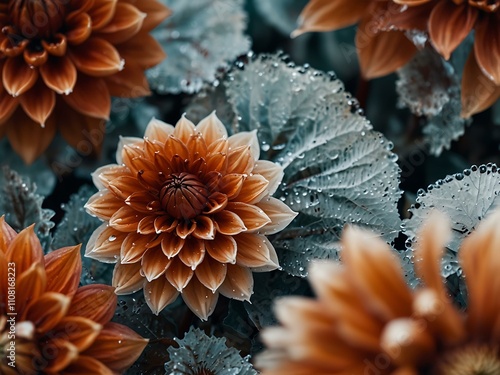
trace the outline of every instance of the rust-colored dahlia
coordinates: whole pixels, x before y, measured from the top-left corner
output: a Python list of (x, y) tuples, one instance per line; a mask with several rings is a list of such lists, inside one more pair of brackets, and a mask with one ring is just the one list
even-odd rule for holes
[(78, 288), (81, 270), (80, 246), (62, 248), (43, 256), (42, 248), (32, 226), (17, 234), (1, 217), (0, 222), (0, 374), (114, 374), (123, 372), (138, 358), (148, 342), (126, 326), (110, 322), (116, 307), (116, 297), (112, 287), (96, 284)]
[(381, 25), (400, 13), (402, 7), (388, 0), (310, 0), (299, 17), (299, 28), (293, 32), (291, 36), (296, 36), (306, 32), (319, 31), (328, 31), (340, 29), (358, 23), (355, 42), (362, 75), (368, 79), (380, 77), (393, 72), (408, 62), (414, 55), (417, 49), (402, 31), (382, 29)]
[(184, 117), (174, 127), (154, 119), (148, 125), (144, 138), (124, 138), (118, 148), (117, 155), (118, 164), (101, 167), (93, 175), (95, 184), (100, 190), (86, 204), (87, 211), (106, 222), (93, 233), (86, 250), (86, 256), (106, 262), (116, 262), (113, 281), (117, 294), (128, 294), (143, 288), (146, 300), (153, 312), (157, 314), (180, 294), (191, 310), (204, 320), (212, 313), (220, 292), (225, 297), (248, 300), (253, 290), (252, 271), (259, 272), (279, 268), (276, 252), (265, 235), (275, 233), (287, 226), (296, 214), (278, 199), (271, 197), (281, 182), (283, 172), (281, 167), (271, 162), (259, 160), (259, 146), (256, 132), (242, 132), (229, 137), (224, 126), (213, 112), (196, 126)]
[[(394, 0), (394, 2), (406, 7), (402, 13), (387, 22), (386, 26), (397, 28), (401, 30), (420, 29), (428, 32), (430, 41), (434, 47), (445, 59), (449, 59), (451, 54), (473, 29), (474, 33), (474, 47), (470, 54), (463, 73), (462, 86), (462, 116), (467, 117), (484, 110), (491, 106), (500, 96), (500, 0)], [(412, 19), (413, 23), (400, 23), (399, 19)]]
[(380, 240), (362, 230), (350, 228), (343, 234), (343, 265), (327, 262), (314, 264), (310, 270), (310, 281), (317, 295), (317, 300), (295, 297), (281, 299), (276, 306), (277, 317), (283, 326), (270, 328), (264, 331), (263, 338), (269, 349), (257, 360), (264, 369), (263, 375), (348, 374), (461, 375), (500, 374), (500, 301), (497, 297), (500, 293), (500, 234), (499, 228), (500, 210), (483, 222), (464, 242), (460, 251), (461, 266), (466, 276), (469, 303), (467, 313), (460, 312), (452, 303), (440, 275), (440, 262), (449, 229), (447, 222), (442, 216), (435, 214), (427, 222), (419, 238), (415, 268), (424, 285), (415, 291), (410, 290), (405, 282), (399, 262), (388, 246)]
[[(169, 10), (155, 0), (1, 0), (0, 5), (0, 64), (1, 79), (0, 92), (0, 136), (6, 135), (15, 151), (29, 164), (47, 148), (58, 129), (69, 144), (78, 149), (79, 141), (91, 142), (93, 150), (96, 154), (104, 136), (104, 120), (109, 117), (111, 104), (110, 96), (133, 97), (148, 95), (149, 89), (144, 71), (160, 62), (165, 57), (162, 48), (148, 33), (169, 14)], [(87, 147), (82, 152), (89, 152)]]

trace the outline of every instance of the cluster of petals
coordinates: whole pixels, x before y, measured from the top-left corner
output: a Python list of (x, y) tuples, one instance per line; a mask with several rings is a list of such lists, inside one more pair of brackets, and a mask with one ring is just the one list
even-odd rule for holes
[(18, 235), (1, 217), (0, 222), (0, 373), (6, 375), (25, 374), (115, 374), (124, 372), (139, 357), (148, 341), (127, 327), (110, 321), (115, 311), (117, 298), (112, 287), (104, 285), (96, 284), (78, 287), (82, 268), (80, 254), (80, 246), (67, 247), (56, 250), (44, 256), (41, 246), (32, 226), (23, 230)]
[(309, 279), (318, 298), (286, 297), (276, 303), (276, 313), (282, 326), (265, 329), (262, 337), (268, 348), (258, 359), (258, 365), (264, 369), (263, 374), (283, 375), (328, 374), (396, 374), (400, 375), (498, 374), (500, 369), (500, 301), (497, 297), (500, 292), (500, 233), (499, 229), (500, 210), (488, 217), (463, 243), (459, 254), (468, 292), (468, 305), (466, 313), (456, 307), (449, 296), (441, 275), (441, 259), (449, 233), (448, 220), (436, 212), (428, 219), (418, 238), (418, 247), (415, 251), (415, 270), (423, 284), (414, 291), (407, 286), (398, 258), (384, 242), (364, 230), (352, 228), (345, 229), (342, 241), (342, 264), (334, 262), (315, 263), (310, 269)]
[(1, 75), (0, 96), (0, 136), (6, 135), (15, 151), (29, 164), (48, 147), (58, 130), (69, 144), (77, 149), (81, 141), (92, 142), (91, 150), (81, 148), (82, 154), (97, 153), (104, 135), (104, 121), (110, 116), (111, 96), (124, 97), (135, 97), (148, 95), (149, 87), (143, 71), (161, 62), (165, 56), (161, 47), (149, 33), (155, 27), (169, 14), (169, 10), (155, 0), (9, 0), (0, 2), (0, 71)]
[(363, 76), (370, 79), (386, 75), (406, 64), (422, 46), (415, 46), (410, 39), (412, 33), (427, 33), (431, 44), (445, 59), (449, 59), (452, 53), (474, 29), (474, 46), (465, 65), (462, 81), (462, 116), (467, 117), (487, 109), (500, 97), (500, 70), (498, 62), (500, 58), (500, 1), (457, 0), (311, 0), (301, 14), (299, 27), (293, 34), (297, 35), (311, 31), (326, 31), (339, 29), (357, 23), (356, 46)]
[(259, 159), (260, 150), (256, 132), (241, 132), (228, 137), (227, 129), (213, 112), (196, 125), (183, 116), (175, 127), (154, 119), (148, 125), (144, 138), (122, 138), (117, 153), (117, 164), (102, 167), (93, 174), (94, 183), (100, 189), (86, 204), (87, 211), (103, 220), (103, 224), (94, 232), (86, 248), (86, 256), (105, 262), (116, 263), (112, 282), (117, 294), (128, 294), (144, 288), (144, 295), (152, 311), (157, 314), (181, 294), (184, 301), (197, 316), (205, 320), (214, 310), (219, 294), (239, 300), (248, 300), (253, 292), (253, 272), (269, 271), (279, 267), (276, 251), (266, 236), (278, 232), (288, 225), (296, 215), (286, 204), (272, 196), (281, 182), (283, 171), (279, 165)]

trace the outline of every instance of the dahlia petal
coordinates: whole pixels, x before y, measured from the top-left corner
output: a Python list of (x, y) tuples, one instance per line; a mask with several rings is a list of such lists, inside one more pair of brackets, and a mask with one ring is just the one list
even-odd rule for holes
[(253, 169), (255, 163), (252, 156), (251, 147), (249, 146), (238, 146), (230, 150), (227, 156), (227, 166), (226, 173), (231, 173), (244, 174), (249, 175)]
[(120, 232), (111, 227), (106, 223), (104, 223), (93, 232), (87, 244), (85, 252), (85, 257), (92, 258), (104, 263), (117, 263), (121, 250), (122, 243), (128, 234)]
[(479, 22), (477, 24), (475, 28), (474, 49), (477, 62), (480, 68), (485, 75), (498, 86), (500, 86), (500, 68), (498, 62), (500, 58), (500, 37), (499, 18), (496, 13), (487, 16)]
[[(278, 188), (282, 180), (284, 175), (284, 171), (282, 167), (276, 163), (270, 161), (264, 160), (258, 160), (255, 164), (252, 174), (258, 174), (262, 175), (265, 179), (269, 181), (269, 195), (274, 194)], [(246, 203), (252, 203), (251, 201)]]
[(127, 206), (124, 206), (117, 211), (110, 219), (109, 224), (112, 227), (122, 232), (136, 232), (140, 221), (145, 215), (138, 212), (132, 209)]
[[(367, 18), (359, 24), (356, 36), (356, 46), (360, 64), (361, 72), (365, 78), (370, 79), (380, 77), (391, 73), (404, 65), (413, 57), (417, 50), (414, 44), (407, 38), (403, 32), (397, 31), (386, 31), (375, 33), (369, 31), (371, 19)], [(363, 31), (368, 29), (368, 33)]]
[(242, 232), (248, 230), (244, 223), (242, 219), (236, 214), (228, 210), (223, 210), (214, 214), (213, 215), (215, 224), (217, 231), (222, 234), (229, 235), (235, 235)]
[(211, 257), (221, 263), (235, 263), (237, 254), (237, 244), (233, 237), (224, 235), (218, 233), (212, 241), (205, 241), (205, 245), (206, 249)]
[(55, 326), (53, 330), (57, 338), (60, 334), (64, 340), (66, 340), (76, 347), (79, 352), (83, 351), (93, 344), (94, 341), (99, 334), (102, 328), (102, 325), (90, 319), (79, 316), (66, 316)]
[(249, 146), (250, 152), (252, 157), (254, 161), (258, 161), (260, 154), (260, 148), (258, 139), (257, 134), (257, 130), (254, 130), (250, 132), (239, 132), (235, 134), (228, 138), (229, 146), (233, 150), (239, 147), (245, 146)]
[(216, 192), (211, 194), (208, 200), (206, 207), (204, 211), (205, 214), (211, 214), (222, 211), (227, 206), (228, 200), (226, 195), (222, 193), (218, 192)]
[(98, 1), (93, 4), (87, 11), (92, 20), (92, 28), (94, 31), (100, 29), (104, 27), (111, 21), (114, 16), (118, 0), (107, 0), (103, 1)]
[(173, 287), (177, 289), (179, 292), (183, 292), (184, 288), (189, 284), (194, 274), (194, 272), (191, 268), (186, 266), (178, 259), (174, 258), (171, 263), (171, 264), (165, 273), (167, 279)]
[(89, 38), (92, 33), (92, 27), (93, 23), (91, 17), (87, 13), (80, 11), (76, 11), (66, 16), (66, 25), (67, 29), (65, 33), (66, 39), (69, 44), (74, 45), (79, 45), (85, 42)]
[(46, 291), (56, 292), (71, 297), (73, 296), (78, 288), (82, 269), (82, 264), (80, 254), (81, 245), (75, 245), (77, 246), (64, 247), (49, 253), (44, 257), (45, 263), (45, 271), (47, 279)]
[(224, 281), (219, 288), (220, 293), (228, 298), (244, 301), (249, 301), (251, 296), (253, 293), (253, 277), (252, 273), (248, 268), (239, 266), (237, 265), (227, 264), (227, 273), (226, 277)]
[(147, 250), (146, 246), (154, 237), (148, 235), (144, 235), (132, 232), (127, 235), (121, 246), (120, 259), (120, 263), (123, 264), (135, 263), (140, 261)]
[(3, 85), (0, 85), (0, 124), (2, 124), (11, 117), (11, 116), (17, 108), (19, 103), (18, 99), (13, 97), (4, 89)]
[[(109, 76), (103, 77), (106, 82), (110, 95), (123, 98), (134, 98), (152, 95), (151, 94), (148, 81), (143, 68), (140, 64), (132, 60), (123, 60), (127, 62), (124, 68), (120, 71)], [(125, 101), (125, 105), (128, 106), (128, 105)]]
[(154, 222), (156, 218), (157, 217), (151, 216), (146, 216), (139, 222), (137, 232), (142, 235), (145, 235), (156, 234), (156, 231), (154, 226)]
[(135, 35), (141, 30), (146, 14), (141, 12), (133, 5), (125, 3), (117, 3), (115, 9), (114, 17), (103, 27), (99, 31), (98, 35), (113, 44), (118, 44), (127, 41)]
[(351, 280), (356, 288), (365, 299), (366, 305), (379, 316), (383, 319), (388, 320), (403, 316), (409, 316), (411, 312), (411, 293), (405, 281), (399, 261), (390, 250), (387, 244), (373, 234), (360, 229), (350, 227), (344, 230), (342, 240), (343, 249), (341, 257), (349, 270), (363, 276)]
[(227, 271), (227, 267), (226, 264), (221, 263), (210, 256), (206, 255), (203, 261), (196, 267), (195, 274), (197, 278), (204, 286), (212, 291), (214, 294), (225, 279)]
[(109, 186), (109, 182), (116, 178), (129, 172), (128, 168), (125, 166), (114, 164), (110, 164), (98, 168), (91, 174), (94, 185), (100, 190), (105, 189)]
[(498, 251), (500, 244), (500, 236), (498, 230), (500, 212), (497, 208), (493, 213), (489, 215), (480, 224), (473, 233), (468, 236), (463, 242), (459, 253), (460, 263), (465, 274), (468, 294), (467, 325), (467, 331), (472, 333), (474, 338), (483, 341), (495, 340), (492, 338), (498, 335), (498, 329), (499, 319), (498, 315), (499, 301), (491, 297), (500, 290), (500, 279), (498, 275), (498, 269), (500, 262)]
[(278, 258), (275, 250), (270, 241), (264, 235), (249, 234), (243, 233), (234, 237), (237, 244), (237, 251), (236, 264), (241, 266), (250, 268), (254, 272), (265, 272), (274, 270), (279, 268)]
[[(172, 159), (173, 156), (178, 155), (182, 160), (189, 159), (189, 153), (184, 143), (179, 139), (174, 136), (169, 136), (166, 141), (164, 146), (165, 156), (168, 159)], [(174, 132), (175, 134), (175, 129)]]
[[(153, 212), (152, 208), (157, 206), (159, 203), (158, 201), (157, 203), (158, 197), (156, 197), (148, 191), (136, 191), (130, 195), (125, 199), (125, 203), (132, 208), (137, 211), (150, 214)], [(147, 234), (154, 232), (154, 225), (153, 225), (155, 217), (149, 215), (147, 221), (139, 225), (143, 229), (138, 229), (141, 233), (143, 232)], [(151, 232), (148, 231), (151, 230)]]
[(245, 175), (234, 173), (230, 173), (232, 174), (227, 174), (223, 176), (220, 180), (218, 185), (218, 189), (221, 193), (225, 194), (228, 200), (231, 200), (239, 195), (241, 191), (245, 179)]
[(475, 8), (466, 3), (457, 5), (449, 1), (435, 3), (429, 19), (428, 26), (430, 40), (435, 49), (447, 60), (449, 59), (451, 54), (456, 48), (467, 36), (473, 28), (479, 13)]
[(238, 216), (243, 222), (245, 226), (249, 232), (254, 232), (264, 227), (272, 221), (261, 208), (257, 206), (241, 202), (229, 202), (226, 208), (228, 211), (232, 212)]
[(192, 233), (194, 237), (198, 239), (209, 240), (213, 240), (215, 235), (215, 226), (211, 218), (204, 215), (199, 215), (196, 219), (197, 224), (195, 229)]
[(92, 117), (104, 119), (108, 120), (111, 107), (111, 101), (109, 91), (105, 82), (103, 79), (89, 77), (79, 74), (75, 85), (71, 94), (62, 97), (69, 106), (79, 113)]
[(328, 313), (332, 316), (336, 318), (342, 319), (342, 324), (337, 328), (342, 337), (348, 338), (356, 347), (361, 347), (376, 351), (380, 351), (380, 334), (382, 322), (375, 316), (371, 314), (366, 314), (362, 299), (353, 297), (356, 293), (349, 278), (349, 270), (337, 263), (324, 261), (314, 261), (309, 268), (309, 279), (314, 291), (321, 303), (325, 304), (328, 309)]
[[(148, 342), (148, 339), (144, 339), (128, 327), (117, 323), (109, 322), (104, 327), (92, 346), (82, 354), (96, 359), (104, 364), (113, 371), (121, 373), (133, 364), (141, 354)], [(88, 372), (97, 374), (99, 372)]]
[[(4, 55), (10, 58), (14, 58), (20, 56), (29, 45), (29, 40), (25, 39), (18, 43), (13, 43), (9, 38), (5, 38), (1, 41), (0, 48)], [(6, 26), (5, 29), (8, 33), (14, 31), (12, 27)]]
[(16, 231), (5, 221), (5, 215), (1, 215), (0, 218), (0, 252), (5, 254), (6, 253), (8, 248), (12, 242), (16, 237), (18, 235)]
[(259, 232), (267, 235), (274, 234), (282, 230), (289, 225), (298, 214), (290, 209), (285, 203), (278, 199), (273, 197), (271, 197), (262, 200), (255, 205), (263, 210), (268, 217), (270, 218), (271, 222), (263, 227)]
[(38, 82), (28, 91), (20, 97), (20, 103), (25, 113), (34, 121), (44, 127), (48, 117), (52, 114), (56, 101), (55, 93), (44, 84), (42, 80), (38, 80)]
[[(16, 307), (16, 311), (24, 311), (27, 305), (33, 300), (37, 299), (45, 292), (46, 282), (46, 276), (44, 268), (42, 264), (38, 262), (32, 264), (30, 268), (29, 268), (18, 276), (16, 280), (16, 297), (15, 301)], [(8, 285), (6, 275), (7, 277), (7, 262), (4, 262), (5, 269), (0, 266), (1, 271), (6, 271), (1, 275), (5, 275), (5, 279), (0, 280), (4, 285)], [(1, 300), (8, 295), (5, 293), (0, 290), (2, 297), (0, 300), (0, 304), (8, 302)]]
[(240, 191), (237, 197), (238, 201), (246, 203), (253, 204), (258, 202), (262, 200), (265, 196), (269, 195), (269, 182), (266, 178), (259, 174), (254, 174), (249, 176), (244, 180)]
[(166, 306), (175, 301), (179, 294), (179, 293), (170, 283), (165, 277), (161, 277), (144, 284), (144, 294), (146, 302), (154, 314), (158, 315)]
[(46, 63), (48, 59), (49, 56), (46, 50), (37, 51), (33, 51), (29, 49), (25, 49), (23, 53), (23, 57), (25, 61), (29, 66), (38, 67)]
[(393, 0), (395, 3), (403, 5), (414, 6), (420, 5), (428, 2), (432, 0)]
[[(119, 136), (119, 142), (117, 147), (116, 156), (117, 164), (121, 165), (124, 164), (123, 158), (124, 156), (128, 160), (135, 157), (144, 156), (143, 143), (143, 138), (133, 137), (125, 137)], [(127, 155), (124, 155), (124, 149), (127, 148)]]
[(176, 123), (173, 134), (173, 136), (177, 138), (182, 142), (186, 144), (191, 136), (191, 135), (196, 134), (196, 129), (194, 124), (183, 115), (180, 120)]
[(84, 207), (89, 214), (98, 217), (103, 220), (109, 220), (113, 214), (116, 211), (123, 206), (123, 201), (117, 198), (110, 192), (106, 190), (102, 190), (91, 196), (87, 202)]
[(198, 316), (202, 320), (207, 320), (209, 316), (213, 313), (218, 299), (219, 294), (218, 292), (214, 293), (208, 289), (199, 282), (195, 276), (183, 291), (182, 296), (183, 300), (193, 313)]
[[(9, 120), (9, 125), (6, 132), (8, 138), (11, 146), (21, 157), (26, 164), (30, 164), (45, 151), (53, 139), (56, 133), (56, 122), (53, 116), (49, 117), (44, 127), (42, 127), (30, 118), (19, 108), (18, 108)], [(37, 140), (37, 142), (33, 142), (33, 138)]]
[(16, 264), (16, 274), (21, 274), (30, 268), (33, 263), (37, 263), (44, 264), (43, 251), (37, 236), (34, 231), (34, 224), (33, 224), (19, 233), (10, 243), (5, 255), (8, 262), (12, 262)]
[(159, 192), (162, 187), (162, 180), (165, 176), (161, 172), (154, 170), (140, 170), (137, 175), (137, 180), (142, 186), (144, 188), (150, 191), (157, 196)]
[[(68, 375), (80, 375), (91, 374), (110, 375), (114, 375), (113, 371), (112, 371), (105, 365), (101, 362), (89, 356), (79, 354), (68, 366), (64, 368), (64, 373)], [(55, 372), (58, 373), (59, 371)]]
[(151, 0), (147, 0), (143, 1), (134, 1), (133, 4), (142, 12), (148, 14), (144, 21), (142, 29), (149, 32), (157, 26), (167, 17), (172, 13), (171, 10), (160, 2)]
[[(207, 154), (207, 147), (205, 141), (200, 133), (196, 133), (191, 135), (186, 145), (189, 151), (190, 155), (189, 159), (192, 161), (203, 160), (199, 158), (205, 158)], [(197, 172), (201, 169), (196, 169), (192, 168)]]
[(161, 247), (163, 252), (167, 258), (172, 258), (176, 256), (180, 252), (184, 245), (185, 240), (175, 235), (163, 234), (161, 242)]
[(205, 248), (204, 241), (192, 237), (188, 237), (185, 241), (182, 251), (179, 252), (178, 257), (185, 265), (189, 267), (193, 270), (203, 261), (205, 254)]
[(164, 143), (169, 136), (173, 134), (174, 128), (173, 126), (155, 118), (152, 118), (148, 124), (145, 131), (144, 138), (147, 138), (151, 140), (160, 142)]
[(53, 292), (47, 292), (31, 303), (25, 311), (24, 318), (23, 320), (31, 321), (36, 327), (38, 332), (47, 332), (56, 326), (62, 318), (66, 316), (68, 310), (71, 303), (71, 297), (63, 295), (64, 294)]
[(58, 338), (50, 338), (45, 344), (44, 351), (50, 353), (54, 352), (58, 354), (55, 357), (49, 358), (48, 362), (43, 368), (44, 372), (49, 373), (59, 373), (67, 368), (72, 362), (78, 358), (78, 350), (73, 344), (68, 341), (64, 339)]
[[(210, 151), (210, 147), (209, 147), (207, 156), (206, 161), (206, 166), (204, 166), (205, 173), (210, 171), (215, 172), (220, 172), (225, 173), (227, 169), (228, 163), (228, 157), (227, 150), (223, 152), (214, 152)], [(215, 144), (222, 147), (228, 149), (228, 141), (226, 140), (216, 141), (211, 145)]]
[(144, 281), (144, 277), (140, 273), (141, 266), (140, 263), (128, 264), (123, 264), (117, 263), (114, 269), (113, 276), (112, 285), (116, 288), (115, 291), (116, 295), (124, 295), (133, 293), (143, 288)]
[[(155, 165), (149, 158), (148, 160), (149, 155), (144, 157), (142, 156), (137, 156), (129, 160), (129, 153), (127, 152), (130, 147), (125, 146), (123, 155), (122, 155), (125, 159), (124, 164), (128, 166), (132, 174), (136, 175), (140, 172), (142, 173), (147, 170), (153, 171), (157, 170)], [(155, 158), (151, 155), (151, 159)], [(155, 174), (158, 176), (158, 173)], [(146, 140), (145, 143), (146, 145)]]
[(169, 233), (173, 231), (177, 226), (179, 221), (175, 219), (164, 215), (163, 215), (156, 218), (154, 224), (156, 233), (158, 234), (163, 233)]
[[(227, 153), (229, 149), (229, 142), (227, 138), (223, 137), (224, 138), (216, 139), (210, 143), (207, 140), (207, 145), (208, 149), (207, 150), (209, 154), (227, 154)], [(201, 130), (204, 130), (203, 126)]]
[(196, 222), (192, 221), (188, 221), (182, 220), (184, 221), (179, 222), (175, 229), (177, 235), (181, 238), (185, 239), (195, 231), (196, 227)]
[[(118, 199), (122, 200), (126, 203), (127, 199), (135, 193), (144, 189), (140, 183), (138, 179), (130, 175), (123, 175), (113, 179), (109, 182), (107, 187)], [(128, 210), (135, 211), (132, 207), (126, 207), (130, 209)]]
[(99, 324), (103, 325), (109, 322), (114, 315), (115, 309), (116, 309), (117, 297), (114, 292), (114, 288), (108, 285), (98, 284), (93, 284), (80, 287), (73, 297), (67, 315), (69, 316), (82, 317), (93, 321)]
[(72, 92), (77, 80), (77, 72), (76, 68), (69, 58), (65, 57), (58, 58), (54, 57), (49, 62), (40, 67), (40, 72), (44, 83), (58, 94), (68, 94)]
[(377, 20), (377, 28), (384, 31), (397, 30), (409, 31), (414, 30), (427, 30), (430, 14), (436, 4), (426, 0), (426, 3), (416, 7), (408, 7), (405, 5), (401, 5), (395, 9), (391, 6), (388, 7), (388, 12), (389, 16), (385, 15), (378, 19)]
[(43, 49), (53, 56), (62, 57), (66, 55), (67, 47), (67, 34), (65, 35), (58, 33), (53, 36), (52, 40), (48, 41), (43, 39), (41, 42)]
[(207, 146), (209, 146), (216, 141), (223, 139), (227, 139), (228, 135), (227, 131), (224, 125), (219, 119), (216, 115), (215, 109), (211, 114), (202, 119), (196, 126), (196, 130), (202, 134)]
[(164, 255), (160, 248), (157, 247), (148, 249), (144, 254), (141, 260), (141, 271), (142, 275), (146, 277), (147, 281), (150, 282), (162, 276), (170, 265), (172, 261)]
[(22, 95), (35, 85), (38, 79), (38, 68), (32, 69), (26, 63), (22, 57), (17, 57), (15, 58), (9, 58), (5, 61), (2, 72), (2, 80), (5, 90), (11, 95), (15, 97)]
[(461, 116), (466, 118), (483, 111), (491, 106), (500, 96), (500, 86), (495, 85), (482, 71), (478, 65), (473, 50), (469, 55), (465, 65), (462, 78), (461, 92), (461, 96), (462, 107)]
[(336, 1), (320, 0), (311, 0), (302, 11), (299, 17), (299, 27), (292, 33), (291, 37), (296, 37), (306, 32), (319, 31), (327, 31), (340, 29), (358, 22), (365, 13), (369, 3), (367, 0), (357, 0), (353, 1), (345, 0)]
[(68, 51), (68, 54), (78, 70), (92, 77), (99, 77), (108, 76), (116, 73), (123, 69), (123, 62), (116, 48), (109, 42), (101, 38), (96, 37), (92, 37), (80, 45), (74, 47)]
[(161, 45), (157, 40), (142, 28), (139, 33), (127, 41), (116, 46), (117, 50), (119, 51), (120, 55), (126, 62), (125, 70), (130, 65), (142, 70), (151, 68), (151, 67), (155, 66), (165, 59), (166, 55)]

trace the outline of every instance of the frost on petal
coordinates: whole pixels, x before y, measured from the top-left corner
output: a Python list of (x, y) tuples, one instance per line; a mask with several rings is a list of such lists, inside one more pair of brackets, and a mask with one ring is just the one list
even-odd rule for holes
[(165, 0), (163, 1), (174, 13), (162, 24), (154, 30), (153, 34), (163, 47), (168, 56), (168, 60), (148, 71), (147, 75), (151, 86), (160, 93), (194, 93), (200, 90), (204, 82), (214, 82), (217, 69), (226, 68), (228, 63), (249, 50), (250, 44), (248, 39), (243, 33), (246, 27), (246, 18), (243, 9), (243, 0), (197, 0), (193, 1), (175, 0)]

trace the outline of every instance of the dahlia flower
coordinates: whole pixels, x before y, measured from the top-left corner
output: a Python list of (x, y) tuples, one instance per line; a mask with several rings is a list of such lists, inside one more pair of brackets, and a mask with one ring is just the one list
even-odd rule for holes
[(382, 30), (379, 26), (389, 20), (400, 12), (401, 7), (388, 0), (310, 0), (299, 17), (299, 28), (293, 32), (291, 36), (297, 36), (307, 32), (337, 30), (358, 23), (355, 42), (362, 75), (368, 79), (380, 77), (393, 72), (408, 62), (414, 55), (417, 49), (413, 43), (400, 30)]
[(78, 149), (79, 142), (91, 142), (94, 154), (99, 149), (104, 133), (104, 121), (109, 117), (111, 104), (110, 96), (133, 97), (147, 95), (150, 91), (143, 71), (161, 62), (164, 57), (163, 49), (148, 33), (168, 15), (169, 11), (156, 0), (28, 0), (6, 0), (0, 2), (0, 70), (1, 74), (0, 97), (0, 136), (6, 135), (15, 151), (29, 164), (47, 148), (58, 129), (69, 144)]
[(463, 243), (459, 254), (468, 290), (469, 302), (466, 314), (456, 308), (449, 297), (440, 272), (440, 261), (449, 232), (447, 221), (441, 215), (433, 214), (420, 233), (415, 265), (417, 273), (424, 285), (413, 292), (406, 284), (399, 261), (387, 245), (367, 232), (352, 228), (346, 229), (343, 238), (342, 265), (333, 262), (315, 263), (310, 270), (309, 277), (317, 299), (293, 297), (280, 300), (276, 305), (276, 313), (282, 326), (265, 329), (262, 337), (268, 348), (259, 359), (258, 367), (264, 368), (263, 375), (322, 374), (426, 374), (447, 375), (500, 374), (500, 299), (496, 298), (500, 292), (500, 252), (499, 210), (484, 221)]
[(248, 300), (253, 290), (252, 272), (270, 271), (279, 267), (276, 252), (266, 235), (276, 233), (288, 225), (296, 214), (278, 199), (271, 197), (280, 184), (283, 172), (281, 167), (271, 162), (259, 160), (259, 146), (256, 132), (242, 132), (229, 137), (224, 126), (213, 112), (196, 126), (183, 116), (174, 127), (154, 119), (148, 125), (144, 138), (124, 138), (117, 149), (117, 164), (102, 167), (93, 174), (94, 183), (100, 189), (86, 204), (87, 211), (105, 221), (93, 234), (86, 248), (86, 256), (105, 262), (116, 262), (113, 279), (117, 294), (128, 294), (144, 288), (145, 298), (152, 311), (157, 314), (181, 293), (185, 302), (196, 315), (205, 320), (212, 313), (219, 295), (240, 300)]
[(0, 374), (116, 374), (124, 371), (138, 358), (146, 345), (147, 341), (125, 326), (111, 322), (116, 306), (117, 299), (111, 286), (95, 284), (78, 288), (81, 270), (80, 246), (62, 248), (43, 256), (42, 248), (32, 226), (17, 234), (5, 221), (3, 216), (0, 220)]
[[(403, 30), (420, 29), (428, 32), (430, 41), (434, 47), (445, 59), (449, 59), (452, 53), (473, 29), (474, 31), (474, 47), (469, 56), (463, 73), (462, 84), (462, 116), (467, 117), (484, 110), (491, 106), (500, 96), (500, 66), (498, 62), (500, 58), (500, 1), (460, 0), (394, 0), (394, 2), (406, 7), (404, 12), (388, 21), (386, 26)], [(413, 22), (401, 24), (398, 20), (402, 18), (414, 20)], [(420, 25), (425, 25), (422, 29)]]

